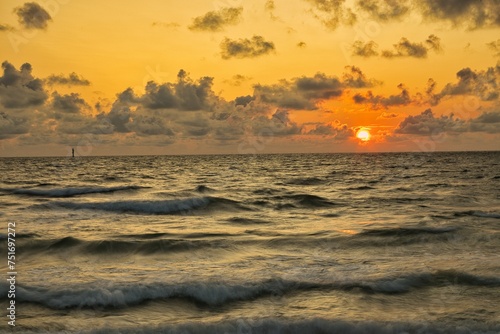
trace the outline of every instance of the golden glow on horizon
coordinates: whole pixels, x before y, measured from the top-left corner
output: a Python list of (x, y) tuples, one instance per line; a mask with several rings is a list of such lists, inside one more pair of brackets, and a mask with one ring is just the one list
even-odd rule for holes
[(361, 129), (356, 133), (356, 137), (362, 141), (364, 142), (369, 141), (371, 137), (370, 132), (366, 129)]

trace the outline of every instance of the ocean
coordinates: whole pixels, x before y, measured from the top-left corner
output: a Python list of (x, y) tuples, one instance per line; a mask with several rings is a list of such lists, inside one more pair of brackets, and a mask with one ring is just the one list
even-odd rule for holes
[[(8, 297), (12, 284), (5, 279), (0, 282), (2, 315), (0, 332), (83, 333), (500, 333), (500, 152), (321, 154), (89, 157), (0, 158), (0, 207), (2, 263), (0, 269), (5, 277), (15, 269), (15, 296)], [(7, 267), (9, 223), (15, 223), (15, 267)], [(15, 300), (15, 327), (9, 324), (9, 304)]]

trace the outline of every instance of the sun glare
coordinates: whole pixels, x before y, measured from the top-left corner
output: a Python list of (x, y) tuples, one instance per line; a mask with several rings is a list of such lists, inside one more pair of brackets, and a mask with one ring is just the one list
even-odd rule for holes
[(362, 141), (368, 141), (370, 139), (370, 135), (369, 131), (365, 129), (361, 129), (356, 133), (356, 137)]

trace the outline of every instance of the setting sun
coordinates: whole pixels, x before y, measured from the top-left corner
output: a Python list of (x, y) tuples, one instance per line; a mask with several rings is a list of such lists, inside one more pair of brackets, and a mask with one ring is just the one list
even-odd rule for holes
[(362, 141), (368, 141), (370, 138), (371, 137), (369, 131), (365, 129), (362, 129), (357, 132), (356, 137)]

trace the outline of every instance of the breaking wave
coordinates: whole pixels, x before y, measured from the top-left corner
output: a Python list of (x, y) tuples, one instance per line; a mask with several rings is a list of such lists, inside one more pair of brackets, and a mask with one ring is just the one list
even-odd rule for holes
[(131, 190), (135, 190), (143, 188), (139, 186), (117, 186), (113, 187), (72, 187), (64, 188), (42, 189), (19, 188), (11, 189), (0, 189), (3, 191), (19, 195), (35, 196), (50, 197), (58, 198), (63, 197), (71, 197), (81, 195), (99, 193), (107, 193), (119, 191)]

